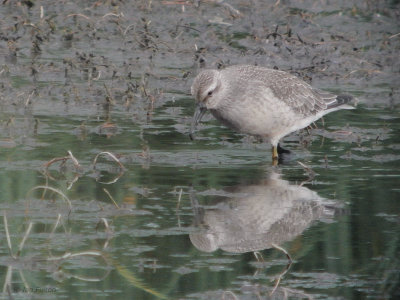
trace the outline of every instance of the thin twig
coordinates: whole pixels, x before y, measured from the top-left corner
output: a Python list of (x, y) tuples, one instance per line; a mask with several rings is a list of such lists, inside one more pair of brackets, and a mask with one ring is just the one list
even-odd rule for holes
[(287, 251), (283, 248), (273, 243), (272, 242), (272, 246), (277, 249), (281, 251), (286, 255), (288, 259), (290, 264), (292, 263), (292, 261), (291, 257)]
[(299, 161), (298, 160), (298, 164), (300, 164), (305, 170), (306, 171), (307, 171), (309, 178), (309, 180), (307, 181), (314, 179), (315, 175), (315, 172), (310, 168), (312, 167), (310, 167)]
[(135, 29), (136, 24), (131, 24), (127, 26), (123, 33), (123, 34), (125, 37), (128, 31), (129, 31), (131, 27), (134, 27), (134, 31)]
[(28, 291), (29, 295), (31, 293), (30, 290), (31, 292), (30, 286), (28, 282), (25, 278), (21, 269), (19, 269), (19, 274), (22, 280), (22, 281), (24, 284), (26, 291)]
[(8, 227), (7, 216), (6, 218), (6, 213), (5, 211), (3, 217), (4, 220), (4, 224), (6, 236), (7, 241), (10, 254), (14, 259), (16, 258), (13, 254), (11, 241), (10, 238)]
[(106, 231), (106, 232), (110, 232), (110, 230), (111, 232), (110, 227), (106, 218), (101, 218), (101, 220), (104, 224)]
[(178, 198), (177, 205), (176, 209), (178, 210), (180, 206), (181, 199), (183, 190), (182, 189), (181, 187), (180, 192)]
[(75, 158), (70, 150), (66, 151), (68, 152), (69, 156), (71, 159), (76, 169), (77, 167), (77, 169), (81, 168), (81, 166), (76, 158)]
[(5, 292), (7, 291), (9, 295), (11, 295), (12, 296), (10, 288), (11, 286), (11, 282), (13, 270), (13, 268), (12, 266), (8, 266), (6, 275), (3, 287), (3, 294), (7, 293)]
[(91, 18), (85, 15), (81, 14), (70, 14), (66, 16), (66, 18), (80, 16), (78, 17), (82, 17), (90, 21), (91, 21)]
[(103, 245), (103, 249), (106, 249), (108, 246), (110, 240), (113, 233), (113, 231), (108, 222), (106, 218), (101, 218), (101, 220), (96, 226), (96, 232), (98, 228), (101, 221), (104, 225), (106, 234), (107, 234), (107, 237)]
[(67, 190), (70, 190), (75, 182), (79, 179), (79, 178), (78, 174), (75, 174), (74, 178), (70, 181), (67, 187)]
[(61, 161), (63, 161), (64, 164), (66, 160), (70, 159), (69, 155), (64, 157), (57, 157), (52, 159), (44, 164), (43, 166), (46, 170), (50, 167), (49, 166), (56, 162)]
[(78, 171), (81, 169), (81, 166), (76, 158), (75, 158), (70, 150), (69, 150), (67, 151), (69, 155), (67, 156), (61, 157), (57, 157), (52, 159), (44, 164), (43, 166), (47, 173), (48, 168), (54, 163), (60, 161), (62, 161), (61, 166), (65, 164), (68, 159), (71, 159), (72, 162), (77, 172)]
[(103, 188), (103, 190), (109, 197), (114, 204), (119, 210), (120, 208), (114, 199), (106, 188)]
[(28, 229), (27, 229), (25, 234), (23, 238), (20, 243), (19, 248), (18, 246), (18, 251), (16, 255), (18, 257), (23, 249), (23, 247), (25, 243), (25, 242), (28, 237), (33, 226), (33, 222), (30, 222), (28, 226)]
[(72, 204), (68, 197), (63, 193), (57, 189), (53, 188), (54, 187), (44, 186), (37, 186), (28, 191), (28, 194), (35, 190), (40, 189), (50, 190), (60, 195), (67, 203), (70, 209), (72, 209)]
[(399, 33), (393, 35), (388, 38), (391, 39), (395, 37), (400, 35), (400, 31)]
[(272, 246), (277, 249), (283, 252), (284, 252), (288, 259), (288, 263), (284, 271), (281, 273), (277, 279), (273, 289), (270, 294), (271, 297), (275, 292), (279, 285), (283, 277), (288, 271), (292, 263), (292, 260), (288, 252), (283, 248), (273, 243), (272, 242)]
[(31, 99), (34, 94), (35, 91), (32, 91), (28, 96), (28, 97), (25, 103), (25, 107), (27, 107), (29, 104)]
[(58, 225), (60, 222), (61, 218), (61, 214), (58, 214), (58, 217), (56, 222), (50, 234), (49, 239), (51, 239), (53, 234), (54, 234), (55, 231), (58, 226)]
[(56, 261), (65, 259), (70, 258), (82, 256), (98, 256), (103, 257), (103, 255), (101, 252), (94, 250), (90, 250), (92, 251), (84, 251), (75, 253), (67, 252), (61, 256), (54, 257), (50, 257), (45, 260), (49, 261)]
[(117, 162), (121, 169), (125, 169), (125, 168), (118, 158), (112, 153), (110, 152), (101, 152), (97, 154), (93, 162), (93, 167), (95, 167), (97, 160), (100, 155), (106, 155), (110, 156), (113, 160)]
[(265, 262), (263, 257), (261, 253), (258, 251), (254, 251), (253, 253), (258, 262)]
[(113, 16), (118, 18), (123, 17), (123, 13), (118, 14), (112, 13), (108, 13), (102, 16), (102, 18), (104, 18), (109, 16)]

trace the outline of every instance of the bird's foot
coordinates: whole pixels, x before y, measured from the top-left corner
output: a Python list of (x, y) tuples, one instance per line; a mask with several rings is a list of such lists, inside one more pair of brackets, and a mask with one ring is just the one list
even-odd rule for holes
[(288, 150), (283, 148), (278, 144), (277, 146), (273, 146), (272, 149), (272, 161), (274, 166), (283, 162), (284, 162), (285, 158), (286, 157), (292, 153), (292, 152)]

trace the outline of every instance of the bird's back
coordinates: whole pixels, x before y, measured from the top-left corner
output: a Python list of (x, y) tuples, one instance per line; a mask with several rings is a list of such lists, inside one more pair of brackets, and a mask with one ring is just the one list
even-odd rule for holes
[[(303, 80), (287, 72), (262, 67), (247, 65), (237, 65), (226, 68), (222, 72), (223, 78), (230, 82), (231, 86), (236, 95), (251, 95), (264, 92), (268, 97), (268, 89), (278, 101), (285, 105), (299, 116), (303, 118), (308, 116), (317, 115), (321, 112), (328, 110), (326, 113), (330, 112), (334, 108), (338, 109), (351, 107), (344, 105), (352, 101), (353, 97), (349, 95), (337, 95), (314, 88)], [(245, 90), (248, 92), (236, 91), (238, 89)]]

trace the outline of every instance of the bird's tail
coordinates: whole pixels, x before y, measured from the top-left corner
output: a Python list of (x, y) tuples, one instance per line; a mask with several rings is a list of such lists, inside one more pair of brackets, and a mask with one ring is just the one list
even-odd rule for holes
[(339, 94), (341, 95), (336, 96), (336, 98), (328, 104), (327, 109), (327, 110), (340, 109), (354, 109), (354, 106), (350, 105), (349, 105), (354, 99), (354, 97), (350, 95), (343, 94)]

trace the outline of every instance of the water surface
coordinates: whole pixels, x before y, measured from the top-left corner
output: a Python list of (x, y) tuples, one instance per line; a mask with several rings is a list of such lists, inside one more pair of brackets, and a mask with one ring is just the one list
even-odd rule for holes
[[(40, 0), (31, 9), (24, 4), (7, 3), (0, 6), (1, 23), (0, 110), (0, 279), (3, 299), (103, 298), (166, 299), (361, 299), (393, 299), (400, 296), (400, 218), (400, 159), (399, 70), (398, 3), (392, 2), (372, 3), (361, 1), (349, 7), (303, 1), (288, 3), (241, 2), (223, 3), (174, 1), (122, 3), (51, 4)], [(338, 93), (350, 93), (360, 99), (357, 109), (330, 114), (314, 128), (293, 133), (284, 139), (283, 145), (293, 152), (291, 159), (275, 167), (271, 165), (270, 146), (224, 128), (210, 116), (204, 118), (194, 142), (187, 137), (194, 104), (189, 92), (192, 79), (201, 67), (215, 68), (238, 63), (257, 64), (286, 70), (323, 89)], [(108, 154), (97, 155), (102, 152), (113, 153), (120, 165)]]

